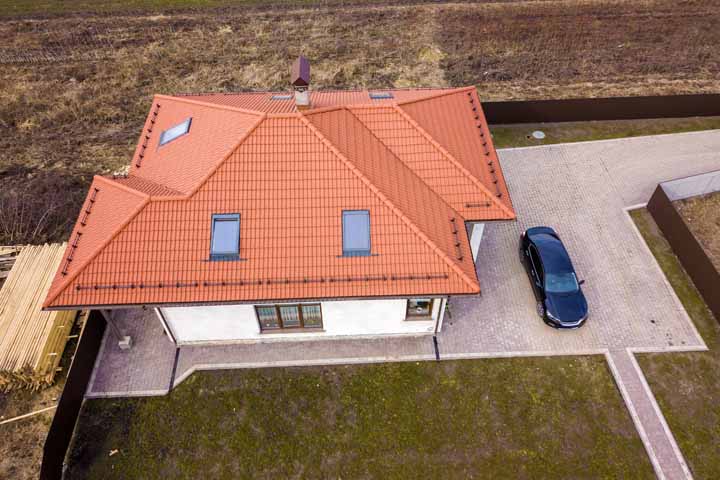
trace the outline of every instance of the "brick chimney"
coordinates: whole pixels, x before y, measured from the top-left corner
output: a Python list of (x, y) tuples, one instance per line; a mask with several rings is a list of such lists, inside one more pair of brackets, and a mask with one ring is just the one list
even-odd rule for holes
[(302, 110), (310, 108), (309, 81), (310, 83), (310, 65), (308, 60), (303, 56), (299, 56), (292, 65), (291, 72), (291, 83), (293, 87), (297, 110)]

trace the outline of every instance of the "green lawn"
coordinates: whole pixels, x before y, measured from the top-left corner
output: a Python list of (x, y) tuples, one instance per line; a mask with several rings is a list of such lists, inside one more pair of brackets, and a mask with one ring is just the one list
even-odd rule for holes
[(653, 478), (653, 470), (602, 356), (505, 359), (220, 371), (196, 373), (166, 397), (89, 400), (84, 405), (70, 456), (69, 478), (322, 478)]
[(708, 352), (657, 354), (645, 354), (638, 357), (639, 362), (673, 433), (696, 479), (712, 479), (720, 476), (720, 329), (716, 320), (697, 291), (647, 210), (642, 209), (632, 212), (632, 216), (649, 246), (709, 348)]
[[(720, 129), (720, 117), (693, 117), (686, 118), (601, 121), (506, 125), (491, 125), (490, 127), (496, 148), (500, 148), (543, 145), (550, 144), (641, 136), (715, 129)], [(541, 130), (546, 134), (546, 138), (542, 140), (536, 140), (530, 134), (536, 130)]]

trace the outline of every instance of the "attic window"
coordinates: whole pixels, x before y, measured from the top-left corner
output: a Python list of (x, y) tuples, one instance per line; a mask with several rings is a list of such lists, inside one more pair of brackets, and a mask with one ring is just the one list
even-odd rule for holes
[(234, 260), (239, 258), (240, 214), (213, 214), (212, 219), (211, 248), (210, 255), (210, 260)]
[(160, 146), (164, 145), (174, 140), (179, 137), (188, 133), (191, 125), (192, 118), (190, 117), (181, 123), (170, 128), (162, 132), (160, 139)]
[(273, 95), (271, 96), (271, 100), (289, 100), (293, 98), (291, 94), (279, 94), (277, 95)]
[(343, 250), (343, 256), (369, 256), (371, 251), (370, 234), (370, 219), (368, 210), (344, 210), (342, 213), (342, 228)]
[(393, 99), (394, 97), (392, 92), (369, 92), (370, 99), (376, 100), (383, 99)]

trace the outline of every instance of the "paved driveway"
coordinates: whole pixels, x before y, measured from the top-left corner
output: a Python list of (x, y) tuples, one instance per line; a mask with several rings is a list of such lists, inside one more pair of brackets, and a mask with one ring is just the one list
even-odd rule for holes
[[(451, 314), (438, 338), (441, 358), (604, 353), (659, 478), (693, 478), (631, 351), (648, 350), (702, 349), (706, 348), (625, 211), (626, 207), (647, 202), (658, 182), (720, 168), (720, 131), (703, 132), (499, 151), (519, 221), (487, 224), (477, 263), (483, 295), (451, 299)], [(107, 332), (86, 394), (90, 397), (163, 394), (198, 369), (375, 362), (398, 360), (429, 360), (435, 358), (430, 337), (394, 337), (312, 341), (173, 348), (151, 310), (118, 314), (118, 323), (137, 340), (130, 351), (120, 351)], [(544, 325), (535, 312), (533, 294), (518, 258), (517, 244), (520, 231), (532, 225), (551, 225), (559, 231), (571, 254), (580, 277), (584, 278), (591, 314), (584, 328), (559, 332)]]
[[(477, 264), (483, 295), (451, 299), (451, 314), (438, 338), (442, 358), (544, 354), (597, 353), (628, 348), (636, 350), (696, 349), (705, 347), (623, 208), (647, 201), (658, 182), (720, 168), (720, 131), (694, 133), (517, 149), (499, 151), (519, 221), (487, 224)], [(435, 358), (430, 337), (389, 337), (348, 340), (329, 340), (180, 348), (174, 382), (180, 382), (196, 369), (280, 365), (323, 364)], [(587, 281), (584, 287), (592, 313), (586, 325), (579, 330), (557, 331), (545, 326), (534, 311), (534, 298), (517, 256), (517, 239), (523, 227), (542, 224), (555, 226), (565, 241), (581, 277)], [(162, 393), (168, 389), (173, 372), (174, 346), (168, 341), (151, 310), (117, 316), (138, 345), (129, 351), (120, 351), (113, 340), (103, 343), (88, 395), (95, 396)], [(167, 358), (158, 362), (158, 350)]]
[[(452, 318), (440, 338), (443, 351), (455, 354), (475, 352), (567, 352), (626, 347), (649, 349), (702, 346), (702, 342), (624, 209), (629, 206), (646, 202), (659, 181), (719, 168), (720, 164), (720, 133), (712, 132), (635, 138), (631, 139), (506, 150), (499, 152), (519, 221), (487, 224), (477, 263), (482, 292), (480, 297), (455, 298), (451, 302)], [(556, 331), (544, 325), (535, 312), (535, 301), (527, 278), (518, 260), (517, 243), (521, 230), (534, 225), (550, 225), (559, 232), (573, 258), (579, 277), (586, 280), (584, 288), (590, 307), (590, 318), (582, 329), (571, 331)]]

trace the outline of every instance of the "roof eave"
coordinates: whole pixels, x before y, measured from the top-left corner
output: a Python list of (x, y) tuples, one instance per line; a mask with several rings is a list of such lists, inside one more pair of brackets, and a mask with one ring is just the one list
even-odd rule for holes
[(236, 305), (261, 304), (296, 301), (303, 302), (326, 301), (364, 300), (387, 299), (400, 299), (424, 297), (441, 297), (472, 296), (480, 294), (480, 288), (478, 284), (477, 291), (455, 292), (436, 292), (438, 291), (407, 294), (382, 295), (368, 296), (340, 296), (334, 297), (284, 298), (266, 299), (246, 300), (236, 300), (205, 302), (167, 302), (145, 303), (110, 304), (97, 304), (63, 305), (50, 306), (41, 308), (44, 311), (83, 310), (106, 309), (121, 309), (150, 307), (154, 308), (169, 307), (221, 306), (228, 305)]

